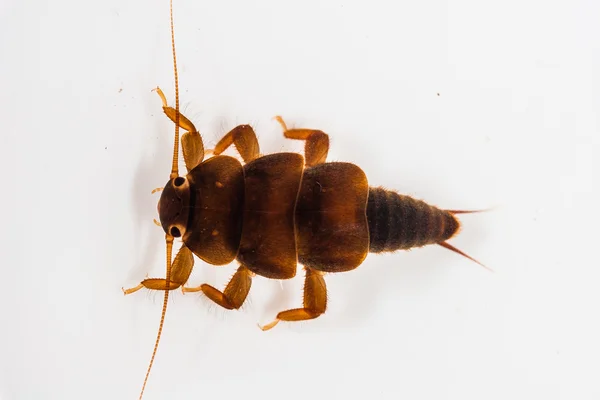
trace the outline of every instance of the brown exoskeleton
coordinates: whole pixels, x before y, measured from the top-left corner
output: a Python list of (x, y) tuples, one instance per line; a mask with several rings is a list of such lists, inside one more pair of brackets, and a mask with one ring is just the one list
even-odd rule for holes
[[(326, 161), (329, 148), (329, 136), (320, 130), (306, 129), (288, 129), (282, 117), (276, 117), (286, 138), (305, 141), (304, 157), (296, 153), (279, 153), (261, 156), (256, 135), (251, 125), (241, 125), (228, 132), (216, 145), (211, 158), (206, 159), (202, 138), (192, 122), (179, 112), (178, 81), (174, 41), (173, 16), (171, 3), (171, 30), (175, 76), (176, 108), (169, 107), (162, 91), (157, 87), (165, 113), (176, 125), (171, 175), (162, 192), (158, 207), (160, 223), (165, 232), (167, 260), (166, 278), (144, 279), (138, 286), (123, 291), (128, 295), (142, 288), (164, 291), (164, 302), (157, 338), (140, 397), (141, 398), (155, 357), (163, 326), (170, 291), (181, 287), (184, 292), (203, 292), (210, 300), (227, 309), (240, 309), (249, 292), (255, 275), (273, 279), (289, 279), (295, 277), (298, 263), (303, 265), (305, 272), (303, 307), (280, 312), (273, 321), (261, 327), (266, 331), (281, 321), (298, 321), (314, 319), (326, 312), (328, 302), (324, 274), (354, 270), (361, 264), (369, 252), (379, 253), (437, 244), (476, 261), (446, 242), (458, 231), (459, 223), (454, 215), (473, 211), (443, 210), (384, 188), (370, 187), (364, 172), (355, 164)], [(211, 265), (224, 265), (236, 260), (240, 265), (223, 292), (206, 283), (196, 287), (185, 287), (194, 265), (194, 255)], [(180, 138), (187, 174), (180, 176), (178, 171), (179, 127), (187, 131)], [(235, 146), (243, 161), (221, 154), (231, 145)], [(172, 262), (172, 246), (175, 238), (179, 238), (183, 244)]]

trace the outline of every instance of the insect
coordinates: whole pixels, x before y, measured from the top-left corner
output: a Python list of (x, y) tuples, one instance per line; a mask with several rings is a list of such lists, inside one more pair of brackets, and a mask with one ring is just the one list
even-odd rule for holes
[[(329, 136), (319, 129), (289, 129), (281, 117), (276, 117), (286, 138), (305, 141), (304, 155), (284, 152), (262, 156), (254, 129), (248, 125), (239, 125), (226, 134), (215, 146), (212, 157), (206, 159), (201, 135), (192, 122), (179, 112), (179, 93), (172, 4), (170, 0), (171, 33), (175, 83), (175, 108), (169, 106), (162, 90), (155, 88), (163, 103), (163, 111), (176, 125), (171, 173), (158, 202), (159, 224), (165, 232), (166, 250), (166, 277), (146, 279), (135, 287), (123, 291), (127, 295), (144, 288), (164, 292), (164, 301), (156, 341), (140, 395), (141, 400), (155, 358), (163, 328), (170, 290), (181, 288), (185, 292), (200, 292), (224, 309), (240, 309), (250, 291), (253, 277), (260, 276), (271, 279), (290, 279), (296, 276), (298, 263), (302, 264), (305, 274), (303, 307), (279, 312), (273, 321), (260, 328), (270, 330), (281, 321), (300, 321), (314, 319), (325, 313), (327, 306), (325, 274), (349, 271), (361, 265), (368, 253), (390, 252), (437, 244), (481, 264), (447, 242), (459, 229), (458, 214), (478, 211), (443, 210), (419, 200), (379, 187), (371, 187), (363, 171), (354, 164), (342, 162), (327, 162)], [(210, 265), (225, 265), (237, 260), (239, 267), (223, 291), (208, 284), (192, 287), (185, 287), (194, 265), (194, 255)], [(187, 174), (179, 175), (179, 128), (185, 131), (181, 137), (181, 146)], [(233, 144), (243, 161), (221, 154)], [(172, 251), (174, 239), (181, 239), (182, 245), (173, 261)]]

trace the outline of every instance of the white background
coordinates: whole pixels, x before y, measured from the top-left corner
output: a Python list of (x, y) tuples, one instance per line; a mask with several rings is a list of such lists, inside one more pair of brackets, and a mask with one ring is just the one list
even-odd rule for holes
[[(263, 152), (302, 151), (302, 143), (284, 140), (272, 117), (280, 113), (290, 125), (322, 129), (331, 135), (330, 159), (354, 162), (364, 169), (372, 185), (384, 185), (443, 208), (472, 209), (495, 207), (491, 212), (464, 216), (462, 232), (451, 242), (495, 270), (492, 274), (468, 260), (436, 246), (384, 256), (372, 255), (354, 272), (328, 276), (329, 312), (317, 321), (280, 325), (265, 334), (255, 324), (269, 322), (279, 310), (301, 305), (302, 276), (282, 284), (256, 277), (248, 302), (240, 312), (224, 312), (196, 294), (173, 293), (163, 336), (145, 399), (533, 399), (600, 399), (600, 304), (598, 248), (599, 211), (600, 5), (597, 1), (422, 1), (418, 2), (314, 1), (175, 1), (175, 13), (182, 110), (202, 132), (207, 149), (236, 124), (250, 123), (257, 129)], [(147, 275), (164, 277), (164, 234), (153, 224), (158, 198), (150, 190), (164, 185), (169, 175), (173, 130), (152, 87), (160, 85), (174, 105), (173, 78), (167, 1), (110, 0), (101, 2), (4, 0), (0, 5), (0, 157), (2, 176), (0, 386), (1, 399), (134, 399), (138, 396), (157, 331), (163, 294), (141, 291), (124, 298), (120, 288), (134, 286)], [(189, 284), (207, 282), (222, 288), (236, 267), (213, 268), (198, 261)]]

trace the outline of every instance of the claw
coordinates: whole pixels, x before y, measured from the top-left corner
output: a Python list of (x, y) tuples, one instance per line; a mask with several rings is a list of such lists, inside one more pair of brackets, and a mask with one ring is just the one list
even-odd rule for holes
[(259, 328), (263, 331), (266, 331), (271, 329), (276, 326), (279, 322), (280, 321), (279, 319), (275, 319), (275, 320), (268, 324), (262, 326), (259, 324), (257, 324)]

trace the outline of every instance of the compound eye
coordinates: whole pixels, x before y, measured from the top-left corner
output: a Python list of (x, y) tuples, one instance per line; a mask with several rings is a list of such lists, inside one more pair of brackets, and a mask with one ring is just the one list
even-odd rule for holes
[(179, 187), (183, 185), (185, 182), (185, 178), (181, 177), (176, 177), (178, 178), (175, 178), (173, 183), (175, 187)]
[(180, 230), (176, 227), (171, 227), (170, 232), (171, 236), (177, 238), (181, 236), (181, 234)]

